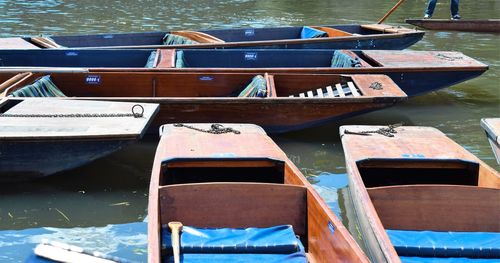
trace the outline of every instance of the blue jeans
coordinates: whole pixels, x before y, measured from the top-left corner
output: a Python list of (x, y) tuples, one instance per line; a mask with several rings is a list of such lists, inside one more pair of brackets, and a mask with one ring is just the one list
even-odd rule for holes
[[(427, 8), (425, 12), (426, 15), (432, 16), (434, 12), (435, 7), (437, 2), (437, 0), (429, 0)], [(459, 0), (451, 0), (451, 7), (450, 5), (451, 13), (452, 17), (456, 15), (458, 15), (459, 7)]]

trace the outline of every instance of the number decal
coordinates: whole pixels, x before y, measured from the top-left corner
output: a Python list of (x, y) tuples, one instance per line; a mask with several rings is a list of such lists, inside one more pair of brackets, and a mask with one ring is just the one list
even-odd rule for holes
[(92, 85), (96, 85), (100, 84), (101, 80), (101, 79), (100, 75), (87, 75), (85, 79), (85, 82), (88, 84)]
[(245, 52), (244, 56), (245, 60), (250, 60), (254, 61), (257, 60), (257, 53), (255, 52)]

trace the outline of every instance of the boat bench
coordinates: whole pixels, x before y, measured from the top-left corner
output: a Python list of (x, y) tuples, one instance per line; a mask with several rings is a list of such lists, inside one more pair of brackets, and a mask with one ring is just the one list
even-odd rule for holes
[(394, 230), (386, 230), (389, 237), (398, 254), (404, 257), (442, 257), (461, 258), (500, 259), (500, 233), (496, 232), (450, 232), (428, 231)]
[(305, 238), (307, 234), (307, 188), (302, 186), (267, 183), (222, 183), (197, 183), (161, 186), (159, 191), (161, 227), (162, 258), (168, 258), (172, 254), (170, 234), (167, 226), (168, 222), (177, 221), (192, 227), (184, 227), (180, 238), (182, 256), (185, 262), (253, 262), (257, 261), (268, 262), (282, 262), (289, 259), (293, 262), (307, 262), (303, 246), (300, 242), (299, 237)]
[[(303, 246), (300, 241), (296, 236), (291, 225), (282, 225), (265, 228), (197, 228), (186, 226), (183, 227), (180, 235), (181, 257), (181, 262), (254, 262), (258, 261), (265, 262), (307, 262)], [(171, 236), (169, 229), (163, 225), (162, 230), (162, 251), (172, 251)], [(167, 262), (173, 262), (173, 256), (165, 257)]]

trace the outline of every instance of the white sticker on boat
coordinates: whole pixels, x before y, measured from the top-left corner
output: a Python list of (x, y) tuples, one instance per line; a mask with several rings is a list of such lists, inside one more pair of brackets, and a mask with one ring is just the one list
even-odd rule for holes
[(201, 81), (212, 81), (214, 78), (211, 76), (200, 76), (199, 79)]
[(101, 79), (100, 75), (87, 75), (85, 79), (85, 81), (87, 84), (96, 85), (100, 84), (101, 80)]
[(246, 29), (244, 33), (246, 37), (247, 36), (248, 37), (256, 35), (255, 34), (255, 33), (254, 29)]
[(78, 52), (74, 51), (69, 51), (64, 54), (67, 56), (78, 56)]
[(330, 220), (329, 222), (328, 220), (328, 227), (331, 233), (333, 234), (335, 232), (335, 228)]
[(257, 60), (257, 53), (255, 52), (245, 52), (245, 55), (244, 56), (245, 60)]
[(404, 158), (424, 158), (426, 157), (422, 154), (402, 154), (401, 156)]

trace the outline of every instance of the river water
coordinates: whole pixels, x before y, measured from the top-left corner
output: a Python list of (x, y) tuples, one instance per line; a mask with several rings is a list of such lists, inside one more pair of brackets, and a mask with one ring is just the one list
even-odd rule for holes
[[(327, 1), (255, 0), (142, 1), (50, 0), (12, 1), (0, 0), (0, 37), (39, 34), (72, 34), (149, 31), (176, 29), (185, 29), (333, 24), (368, 23), (376, 21), (386, 13), (396, 1), (378, 0), (331, 0)], [(417, 50), (450, 50), (459, 51), (490, 65), (490, 70), (480, 77), (452, 87), (415, 98), (394, 107), (320, 127), (273, 137), (286, 153), (314, 184), (332, 208), (350, 228), (354, 229), (346, 194), (347, 182), (343, 153), (338, 133), (338, 126), (346, 124), (389, 124), (403, 122), (407, 125), (419, 125), (436, 127), (494, 168), (499, 169), (484, 134), (479, 125), (480, 119), (484, 117), (500, 117), (500, 34), (445, 32), (428, 31), (423, 40), (411, 48)], [(154, 152), (158, 140), (157, 136), (147, 136), (144, 140), (115, 154), (73, 171), (34, 182), (0, 185), (0, 230), (19, 230), (44, 227), (70, 228), (75, 227), (94, 227), (143, 221), (147, 214), (147, 190)], [(482, 0), (478, 1), (462, 1), (460, 8), (462, 18), (500, 18), (500, 0)], [(422, 16), (426, 0), (405, 1), (405, 3), (385, 22), (403, 25), (405, 18)], [(449, 1), (440, 0), (434, 18), (449, 18)], [(9, 259), (0, 257), (0, 261), (23, 261), (15, 256)], [(12, 245), (2, 240), (0, 250)], [(74, 230), (71, 235), (79, 235)]]

